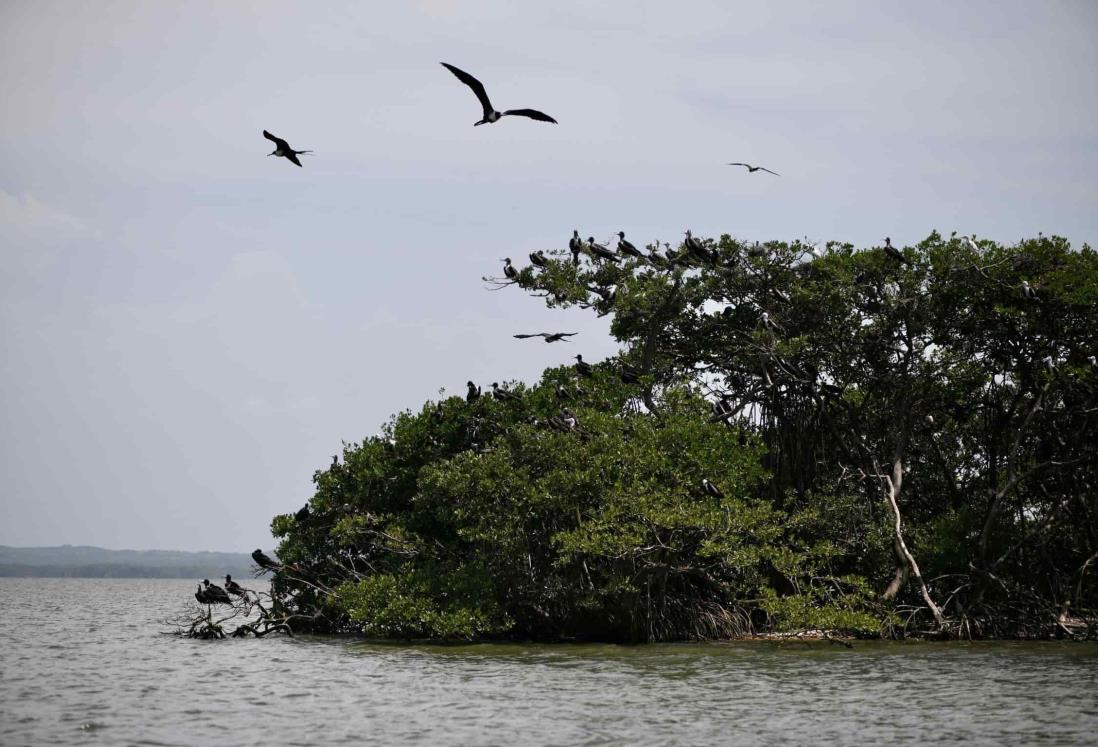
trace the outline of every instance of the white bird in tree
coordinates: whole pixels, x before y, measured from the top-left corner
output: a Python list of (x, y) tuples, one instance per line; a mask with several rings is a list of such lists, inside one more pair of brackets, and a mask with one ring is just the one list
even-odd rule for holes
[(487, 123), (497, 122), (501, 117), (510, 115), (527, 117), (539, 121), (551, 123), (558, 123), (555, 119), (544, 113), (533, 109), (514, 109), (501, 112), (496, 110), (491, 103), (482, 83), (471, 75), (443, 61), (441, 64), (475, 93), (483, 108), (483, 118), (473, 125), (477, 126)]
[(312, 150), (293, 150), (285, 140), (277, 137), (263, 129), (263, 136), (275, 144), (275, 150), (266, 155), (273, 156), (283, 157), (300, 167), (303, 167), (297, 157), (299, 154), (311, 154)]
[(980, 250), (974, 240), (974, 237), (964, 236), (961, 239), (962, 245), (968, 250), (972, 252), (977, 252)]

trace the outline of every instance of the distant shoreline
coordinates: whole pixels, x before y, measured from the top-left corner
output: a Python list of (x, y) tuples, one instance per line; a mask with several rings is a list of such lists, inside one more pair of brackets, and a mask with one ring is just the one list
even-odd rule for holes
[(227, 573), (244, 579), (250, 577), (253, 565), (250, 556), (244, 553), (199, 552), (152, 550), (111, 550), (96, 547), (63, 545), (54, 547), (20, 547), (0, 546), (0, 578), (152, 578), (156, 579), (221, 578)]

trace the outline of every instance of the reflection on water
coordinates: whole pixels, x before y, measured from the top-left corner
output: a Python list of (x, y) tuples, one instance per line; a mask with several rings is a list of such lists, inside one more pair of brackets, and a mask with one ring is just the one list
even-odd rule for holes
[(190, 641), (162, 635), (160, 621), (191, 601), (195, 584), (188, 581), (0, 579), (0, 744), (329, 744), (342, 743), (513, 744), (733, 744), (973, 741), (988, 743), (1092, 743), (1098, 730), (1098, 645), (1062, 643), (1018, 644), (857, 644), (853, 651), (826, 644), (762, 643), (648, 646), (496, 644), (448, 646), (410, 646), (315, 638)]

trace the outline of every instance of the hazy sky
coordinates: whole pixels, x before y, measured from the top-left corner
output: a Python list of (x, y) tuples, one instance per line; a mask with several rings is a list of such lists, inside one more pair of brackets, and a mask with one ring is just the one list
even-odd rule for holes
[[(745, 239), (839, 238), (867, 246), (887, 235), (904, 245), (938, 228), (1010, 241), (1042, 231), (1098, 243), (1098, 2), (666, 2), (534, 3), (427, 0), (407, 3), (71, 2), (0, 0), (0, 544), (95, 544), (109, 547), (242, 550), (271, 545), (270, 516), (297, 509), (311, 493), (311, 475), (347, 442), (374, 434), (391, 413), (476, 381), (530, 380), (576, 351), (595, 361), (615, 350), (604, 323), (581, 312), (550, 312), (520, 292), (486, 292), (479, 276), (499, 272), (499, 258), (565, 246), (573, 227), (602, 239), (622, 228), (635, 242), (728, 232)], [(557, 126), (515, 118), (477, 128), (478, 102), (438, 62), (450, 62), (483, 79), (498, 108), (533, 107), (556, 116)], [(302, 169), (267, 154), (264, 128), (315, 152)], [(557, 329), (582, 332), (569, 346), (513, 340), (512, 333)], [(782, 174), (781, 179), (722, 166), (728, 160), (759, 162)]]

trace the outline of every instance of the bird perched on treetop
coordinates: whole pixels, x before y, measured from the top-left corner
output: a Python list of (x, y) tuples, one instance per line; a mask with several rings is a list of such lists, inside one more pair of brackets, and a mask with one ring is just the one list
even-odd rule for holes
[(891, 241), (889, 237), (885, 238), (884, 252), (890, 257), (904, 264), (910, 264), (910, 261), (903, 255), (901, 251), (891, 245)]
[(529, 254), (530, 261), (535, 266), (543, 268), (547, 267), (547, 259), (542, 251), (538, 250)]
[(509, 279), (514, 280), (517, 278), (518, 274), (517, 270), (511, 265), (511, 259), (508, 257), (503, 259), (504, 263), (503, 271), (505, 276)]
[(586, 377), (592, 376), (592, 367), (582, 359), (582, 355), (578, 354), (575, 357), (577, 362), (574, 367), (579, 374)]
[(619, 253), (623, 255), (630, 256), (640, 259), (644, 259), (644, 255), (630, 242), (625, 239), (625, 235), (623, 231), (618, 232), (619, 241), (617, 247)]
[(594, 237), (588, 237), (588, 248), (593, 254), (603, 259), (616, 263), (620, 262), (619, 258), (615, 255), (605, 246), (595, 242)]
[(471, 404), (479, 398), (481, 394), (481, 388), (475, 385), (472, 381), (467, 381), (467, 388), (466, 401)]
[(475, 93), (483, 108), (483, 118), (473, 125), (477, 126), (487, 123), (497, 122), (501, 117), (510, 115), (521, 116), (548, 123), (557, 123), (555, 119), (539, 111), (531, 109), (516, 109), (500, 112), (495, 110), (489, 99), (482, 83), (471, 75), (443, 61), (441, 64)]

